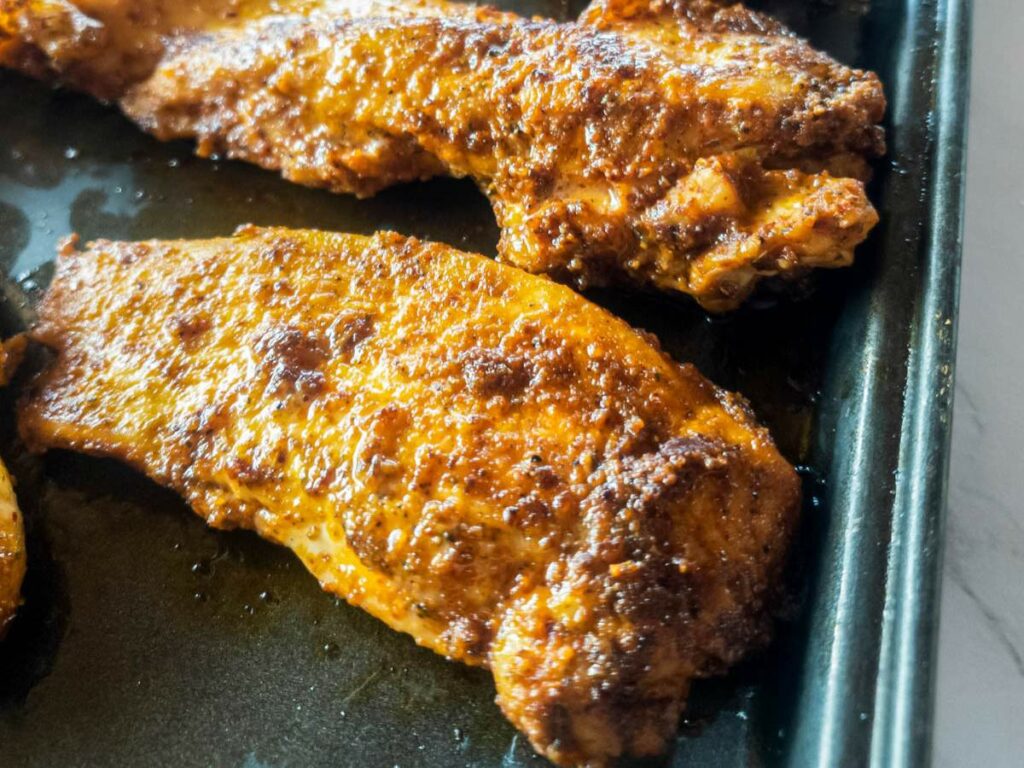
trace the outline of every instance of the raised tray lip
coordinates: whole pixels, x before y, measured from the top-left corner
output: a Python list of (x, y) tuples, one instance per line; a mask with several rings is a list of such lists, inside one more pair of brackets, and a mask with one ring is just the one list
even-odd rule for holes
[[(924, 153), (920, 167), (923, 219), (916, 223), (897, 223), (886, 236), (883, 252), (891, 256), (901, 247), (917, 256), (916, 291), (905, 314), (879, 310), (888, 295), (881, 286), (860, 299), (863, 319), (846, 336), (845, 347), (857, 366), (846, 365), (852, 405), (838, 431), (832, 432), (829, 507), (833, 510), (826, 539), (824, 588), (810, 600), (811, 632), (832, 642), (801, 660), (792, 748), (781, 762), (794, 767), (868, 765), (874, 768), (913, 768), (930, 765), (942, 556), (954, 388), (954, 372), (963, 223), (972, 0), (905, 0), (904, 28), (900, 30), (899, 68), (914, 75), (899, 82), (891, 122), (900, 129), (891, 138), (905, 158), (908, 146)], [(885, 351), (891, 331), (906, 342), (905, 374), (886, 367)], [(916, 128), (925, 112), (932, 118), (927, 128)], [(900, 408), (892, 408), (893, 395), (901, 396)], [(915, 239), (900, 239), (909, 231), (916, 231)], [(894, 415), (881, 414), (887, 402)]]
[(871, 766), (930, 766), (943, 547), (953, 411), (956, 344), (963, 237), (972, 8), (972, 0), (946, 0), (937, 7), (937, 65), (934, 152), (929, 190), (932, 196), (922, 301), (914, 324), (918, 343), (911, 348), (901, 441), (899, 470), (907, 480), (899, 485), (893, 509), (894, 521), (890, 552), (871, 761)]

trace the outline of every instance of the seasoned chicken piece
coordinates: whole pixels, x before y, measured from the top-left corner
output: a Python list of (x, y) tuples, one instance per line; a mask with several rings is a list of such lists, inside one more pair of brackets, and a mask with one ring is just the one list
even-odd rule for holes
[(33, 336), (55, 352), (19, 408), (19, 430), (30, 449), (65, 448), (122, 459), (182, 495), (213, 527), (246, 527), (293, 550), (324, 587), (443, 655), (493, 671), (501, 708), (537, 749), (561, 765), (605, 765), (615, 756), (659, 753), (673, 734), (691, 678), (719, 671), (766, 638), (768, 612), (799, 504), (798, 478), (740, 398), (718, 390), (691, 366), (674, 364), (654, 342), (567, 288), (487, 259), (392, 234), (367, 237), (246, 227), (231, 239), (191, 242), (93, 243), (85, 253), (65, 246)]
[(844, 267), (878, 218), (863, 190), (867, 159), (882, 153), (883, 92), (876, 75), (841, 66), (760, 13), (708, 0), (597, 0), (576, 23), (560, 23), (436, 0), (168, 0), (0, 0), (0, 62), (39, 76), (53, 75), (102, 98), (117, 100), (128, 115), (159, 138), (195, 137), (201, 154), (243, 158), (304, 184), (367, 196), (391, 184), (443, 174), (472, 177), (490, 198), (502, 232), (498, 253), (506, 262), (583, 286), (624, 281), (692, 294), (708, 310), (735, 308), (764, 276), (799, 277), (813, 267)]
[[(20, 592), (26, 568), (26, 560), (23, 522), (10, 477), (4, 465), (0, 461), (0, 638), (2, 638), (21, 601)], [(24, 337), (18, 336), (0, 345), (0, 386), (6, 385), (11, 375), (20, 362), (25, 345)]]
[(0, 462), (0, 637), (3, 636), (20, 603), (20, 590), (26, 567), (24, 533), (21, 513), (18, 507), (10, 477), (4, 465)]

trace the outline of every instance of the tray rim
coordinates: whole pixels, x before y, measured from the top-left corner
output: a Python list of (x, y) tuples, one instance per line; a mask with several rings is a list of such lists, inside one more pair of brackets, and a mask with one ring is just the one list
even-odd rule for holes
[(916, 344), (911, 345), (899, 468), (906, 471), (894, 502), (894, 527), (889, 559), (871, 766), (923, 766), (931, 764), (940, 596), (954, 395), (956, 347), (963, 237), (973, 0), (946, 0), (938, 6), (938, 75), (936, 86), (934, 153), (929, 191), (932, 196), (923, 299), (915, 320)]
[[(908, 267), (916, 271), (909, 307), (893, 309), (894, 290), (881, 275), (873, 288), (850, 302), (853, 318), (837, 346), (846, 370), (839, 375), (844, 414), (830, 436), (822, 455), (829, 461), (827, 507), (831, 510), (823, 543), (823, 571), (813, 578), (819, 587), (809, 607), (810, 636), (831, 637), (825, 648), (807, 649), (799, 663), (793, 746), (781, 763), (794, 768), (865, 765), (874, 768), (913, 768), (930, 765), (943, 541), (949, 465), (963, 224), (972, 0), (903, 0), (904, 17), (896, 48), (897, 68), (912, 75), (895, 84), (891, 122), (905, 128), (891, 135), (895, 155), (924, 159), (884, 196), (889, 203), (902, 192), (921, 192), (922, 220), (907, 222), (888, 211), (891, 226), (879, 251), (888, 257), (880, 272)], [(902, 370), (892, 368), (891, 352), (903, 341)], [(918, 124), (926, 112), (931, 120), (915, 132), (906, 123)]]

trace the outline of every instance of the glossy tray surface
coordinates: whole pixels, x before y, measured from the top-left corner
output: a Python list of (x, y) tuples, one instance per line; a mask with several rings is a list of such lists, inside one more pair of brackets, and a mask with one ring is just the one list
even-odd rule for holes
[[(954, 359), (969, 12), (967, 0), (761, 0), (756, 3), (844, 62), (879, 71), (887, 90), (889, 156), (879, 164), (870, 190), (883, 218), (852, 269), (820, 276), (811, 296), (753, 305), (729, 317), (710, 319), (688, 301), (607, 291), (589, 297), (657, 335), (675, 358), (694, 362), (719, 385), (745, 393), (805, 479), (806, 510), (790, 574), (792, 605), (771, 648), (722, 679), (698, 684), (669, 766), (919, 766), (928, 762), (937, 584)], [(248, 534), (211, 532), (172, 495), (116, 464), (59, 453), (40, 459), (22, 454), (11, 434), (11, 393), (2, 394), (3, 454), (15, 475), (29, 527), (30, 566), (25, 607), (0, 649), (0, 763), (6, 766), (512, 766), (544, 765), (499, 714), (488, 674), (447, 662), (322, 592), (291, 555)], [(10, 334), (31, 322), (32, 306), (50, 278), (55, 245), (65, 234), (120, 239), (225, 235), (245, 221), (369, 233), (384, 227), (493, 255), (498, 233), (486, 200), (468, 183), (443, 180), (393, 189), (367, 201), (303, 189), (244, 165), (195, 159), (188, 144), (159, 144), (110, 108), (0, 72), (0, 272), (0, 330)], [(579, 8), (573, 2), (502, 2), (502, 6), (563, 17)]]

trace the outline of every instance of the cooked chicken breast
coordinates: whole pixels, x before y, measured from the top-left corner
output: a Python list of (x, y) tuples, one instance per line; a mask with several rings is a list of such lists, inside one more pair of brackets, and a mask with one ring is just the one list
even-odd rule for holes
[[(2, 638), (21, 601), (20, 595), (22, 582), (26, 571), (26, 558), (23, 522), (10, 477), (4, 465), (0, 461), (0, 638)], [(24, 337), (17, 337), (0, 346), (0, 386), (5, 386), (20, 361), (25, 343)]]
[(4, 634), (8, 625), (20, 603), (20, 593), (26, 567), (25, 547), (23, 525), (10, 477), (4, 465), (0, 462), (0, 638)]
[(711, 311), (735, 308), (764, 276), (799, 277), (814, 267), (844, 267), (878, 218), (862, 187), (868, 159), (882, 153), (883, 92), (877, 76), (840, 65), (761, 14), (710, 0), (597, 0), (576, 23), (560, 23), (436, 0), (72, 0), (0, 0), (0, 62), (38, 76), (53, 76), (102, 98), (116, 100), (133, 120), (162, 139), (195, 138), (201, 154), (237, 157), (279, 171), (292, 181), (367, 196), (390, 184), (444, 174), (473, 177), (490, 198), (501, 230), (500, 257), (511, 264), (584, 286), (623, 281), (691, 294)]
[(768, 612), (799, 505), (799, 480), (740, 398), (712, 386), (692, 366), (675, 364), (647, 337), (558, 284), (477, 256), (391, 234), (367, 237), (246, 227), (231, 239), (192, 242), (94, 243), (84, 252), (65, 246), (32, 336), (54, 351), (52, 362), (36, 377), (19, 409), (19, 430), (30, 449), (63, 448), (122, 459), (182, 495), (213, 527), (245, 527), (292, 549), (324, 587), (439, 653), (493, 671), (501, 708), (537, 749), (561, 765), (604, 765), (615, 756), (658, 754), (673, 734), (692, 678), (722, 670), (766, 638)]

